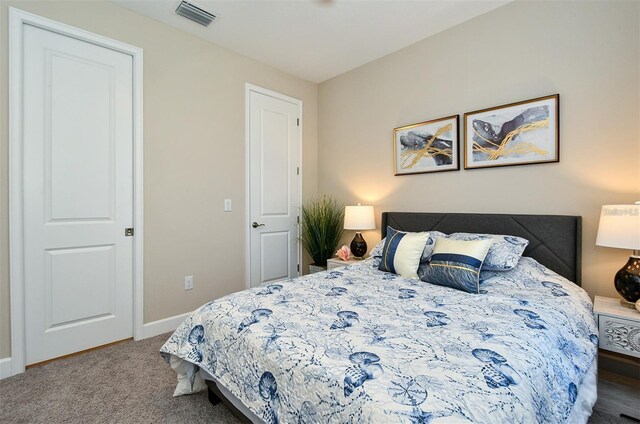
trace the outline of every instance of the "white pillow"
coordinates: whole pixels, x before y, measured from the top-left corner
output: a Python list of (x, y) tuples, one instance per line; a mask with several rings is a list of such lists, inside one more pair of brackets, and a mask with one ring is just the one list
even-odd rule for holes
[(384, 248), (386, 238), (384, 238), (379, 242), (378, 242), (374, 248), (371, 251), (369, 256), (372, 257), (380, 257), (382, 256), (382, 252)]
[(407, 278), (418, 279), (417, 271), (429, 234), (428, 232), (415, 233), (398, 231), (388, 226), (387, 235), (378, 270), (394, 273)]

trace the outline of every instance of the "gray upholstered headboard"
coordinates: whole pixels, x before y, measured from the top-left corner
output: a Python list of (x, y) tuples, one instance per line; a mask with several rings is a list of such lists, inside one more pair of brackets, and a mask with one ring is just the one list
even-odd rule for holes
[(441, 213), (383, 212), (381, 230), (382, 239), (386, 236), (387, 226), (400, 230), (413, 232), (435, 230), (450, 234), (456, 232), (483, 233), (512, 235), (525, 238), (530, 242), (523, 255), (533, 258), (545, 266), (579, 285), (581, 284), (581, 216), (491, 214)]

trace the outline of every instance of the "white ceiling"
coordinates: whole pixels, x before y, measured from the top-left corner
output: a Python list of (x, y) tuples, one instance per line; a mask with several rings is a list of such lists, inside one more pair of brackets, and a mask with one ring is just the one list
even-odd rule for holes
[(191, 2), (221, 17), (207, 28), (174, 14), (180, 0), (111, 0), (129, 9), (190, 33), (199, 37), (307, 80), (319, 83), (414, 43), (429, 36), (487, 12), (507, 3), (512, 0), (394, 0), (379, 1), (365, 0), (279, 0), (195, 0)]

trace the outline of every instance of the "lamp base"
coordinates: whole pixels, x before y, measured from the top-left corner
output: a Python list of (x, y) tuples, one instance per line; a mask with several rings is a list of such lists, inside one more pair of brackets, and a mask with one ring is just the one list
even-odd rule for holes
[(366, 254), (367, 250), (367, 246), (366, 242), (362, 236), (360, 232), (356, 232), (356, 234), (350, 245), (350, 249), (354, 257), (361, 259)]
[(614, 284), (616, 289), (626, 302), (633, 304), (640, 299), (640, 257), (636, 256), (631, 256), (628, 261), (616, 274), (614, 280)]
[(635, 302), (630, 302), (624, 299), (620, 299), (620, 304), (625, 307), (636, 310), (636, 306)]

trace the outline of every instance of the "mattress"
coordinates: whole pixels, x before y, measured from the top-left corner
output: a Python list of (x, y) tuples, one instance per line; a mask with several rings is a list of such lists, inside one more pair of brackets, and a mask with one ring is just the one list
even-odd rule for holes
[(522, 258), (516, 268), (507, 272), (482, 272), (481, 294), (474, 295), (378, 271), (367, 262), (236, 293), (203, 305), (177, 329), (160, 351), (166, 357), (179, 358), (210, 375), (248, 410), (265, 422), (554, 422), (585, 422), (595, 401), (595, 362), (597, 347), (596, 327), (590, 299), (583, 290), (530, 258)]

